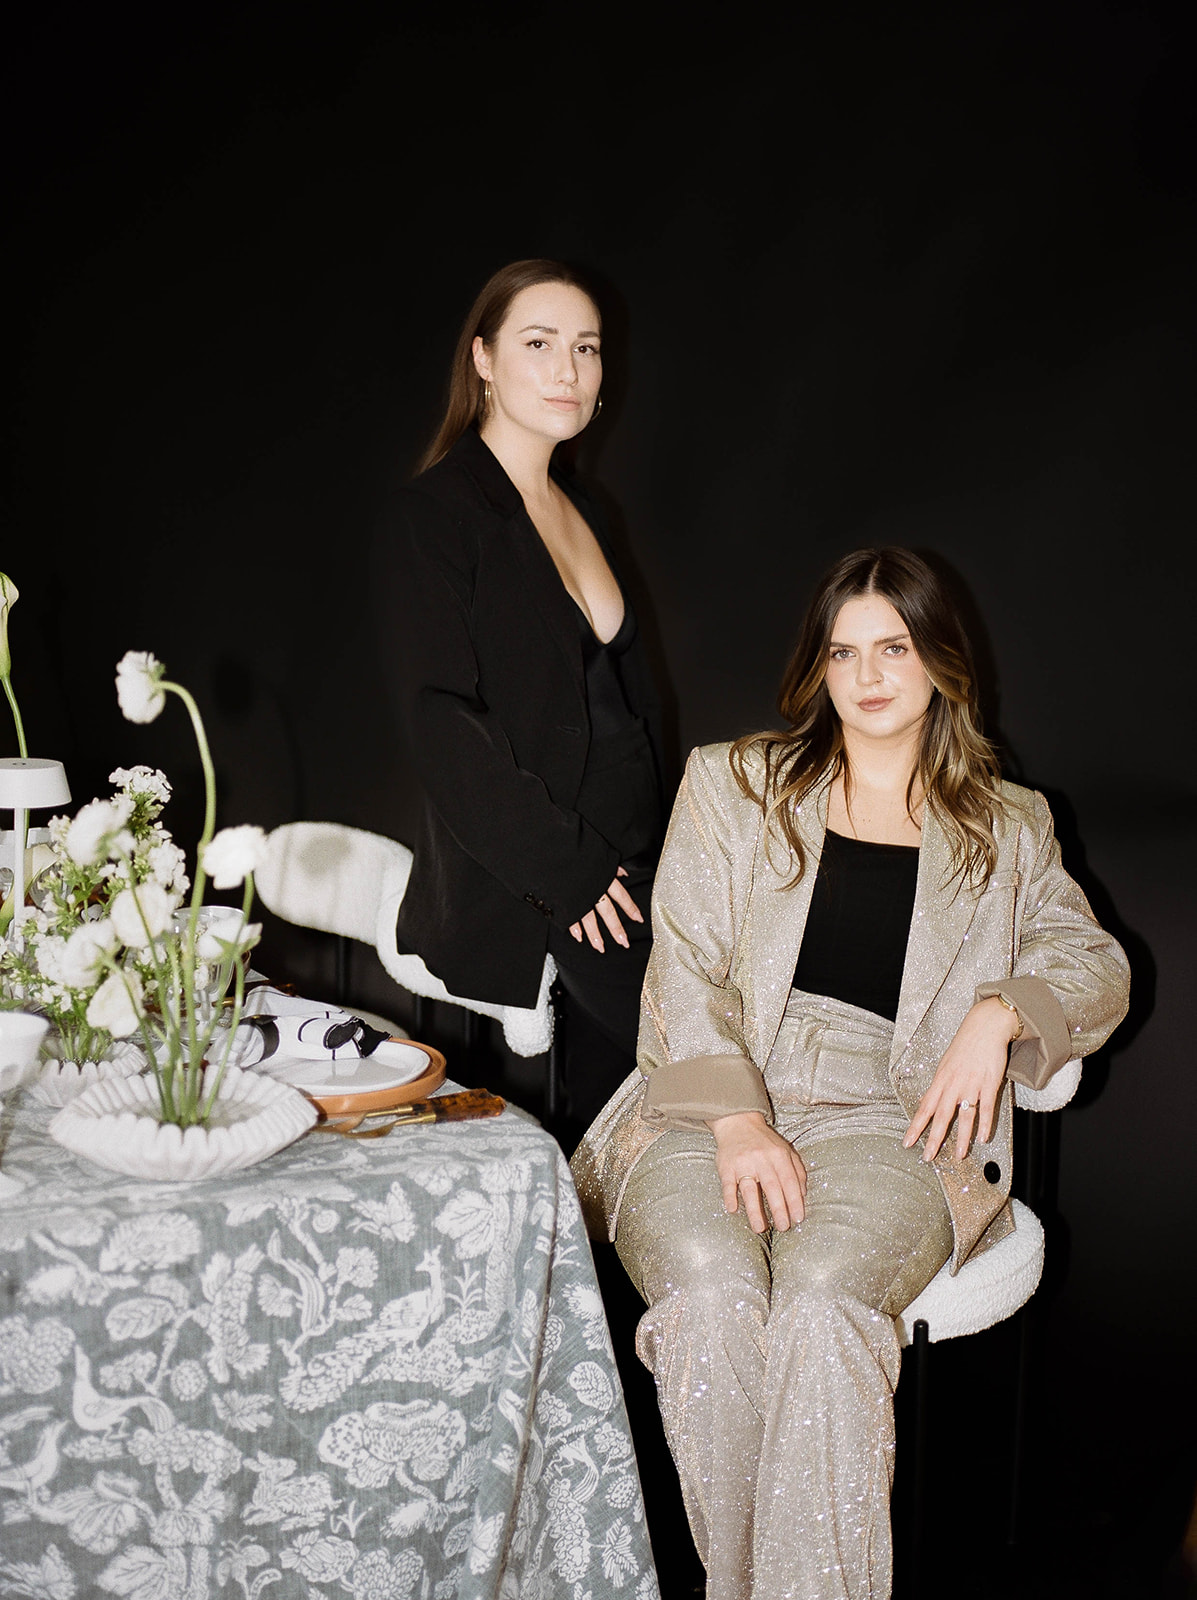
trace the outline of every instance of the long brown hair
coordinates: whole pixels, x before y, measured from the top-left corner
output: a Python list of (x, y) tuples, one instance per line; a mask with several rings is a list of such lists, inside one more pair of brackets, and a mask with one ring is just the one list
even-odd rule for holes
[(443, 458), (468, 428), (482, 422), (485, 409), (485, 384), (475, 368), (472, 342), (479, 336), (487, 346), (493, 344), (516, 295), (524, 289), (543, 283), (560, 283), (582, 290), (598, 308), (593, 290), (576, 269), (563, 262), (546, 258), (532, 258), (513, 262), (495, 272), (482, 287), (461, 328), (450, 371), (446, 409), (437, 432), (419, 462), (417, 472), (423, 472)]
[[(856, 597), (874, 594), (886, 599), (900, 615), (935, 690), (922, 723), (918, 757), (907, 788), (906, 803), (909, 812), (916, 780), (952, 842), (954, 872), (983, 888), (997, 860), (993, 821), (1002, 801), (996, 752), (983, 733), (971, 648), (961, 617), (942, 579), (926, 561), (909, 549), (894, 547), (860, 549), (840, 559), (823, 578), (808, 608), (798, 643), (782, 679), (777, 706), (788, 725), (785, 731), (769, 731), (743, 736), (733, 744), (729, 759), (741, 791), (761, 805), (769, 825), (776, 825), (796, 864), (791, 884), (801, 880), (807, 859), (797, 826), (796, 807), (825, 777), (849, 776), (842, 726), (826, 685), (832, 629), (843, 604)], [(750, 754), (764, 761), (764, 777), (758, 789), (747, 769)]]

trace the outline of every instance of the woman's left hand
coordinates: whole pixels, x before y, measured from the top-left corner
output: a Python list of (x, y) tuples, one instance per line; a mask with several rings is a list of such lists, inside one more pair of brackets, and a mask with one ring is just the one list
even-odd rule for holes
[(910, 1149), (927, 1129), (923, 1160), (933, 1161), (948, 1133), (953, 1117), (958, 1116), (956, 1159), (963, 1161), (974, 1133), (982, 1143), (990, 1140), (996, 1121), (998, 1095), (1006, 1072), (1009, 1044), (1019, 1025), (1019, 1018), (995, 996), (973, 1004), (941, 1059), (931, 1085), (921, 1100), (902, 1143)]

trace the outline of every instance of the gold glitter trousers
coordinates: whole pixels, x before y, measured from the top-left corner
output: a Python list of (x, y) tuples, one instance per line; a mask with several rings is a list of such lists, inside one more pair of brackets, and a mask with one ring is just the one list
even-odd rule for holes
[(778, 1130), (797, 1146), (809, 1171), (805, 1221), (789, 1231), (754, 1235), (743, 1215), (724, 1211), (710, 1132), (670, 1129), (651, 1146), (631, 1172), (615, 1240), (622, 1261), (649, 1306), (636, 1333), (638, 1354), (654, 1374), (667, 1437), (677, 1466), (691, 1528), (708, 1575), (707, 1600), (876, 1600), (891, 1593), (889, 1504), (894, 1459), (893, 1400), (901, 1356), (893, 1318), (917, 1295), (952, 1252), (951, 1218), (934, 1170), (900, 1145), (908, 1121), (894, 1097), (887, 1071), (892, 1027), (882, 1019), (836, 1001), (794, 992), (765, 1074)]

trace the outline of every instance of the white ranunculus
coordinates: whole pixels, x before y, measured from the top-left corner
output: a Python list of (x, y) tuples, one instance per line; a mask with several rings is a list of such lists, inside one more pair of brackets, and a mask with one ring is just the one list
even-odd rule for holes
[(196, 950), (198, 958), (206, 962), (220, 962), (225, 956), (227, 947), (238, 948), (244, 920), (239, 910), (235, 908), (204, 908), (201, 914)]
[(90, 866), (114, 853), (130, 853), (135, 845), (125, 826), (132, 812), (132, 802), (127, 795), (120, 795), (108, 800), (95, 800), (82, 807), (70, 824), (65, 836), (65, 850), (78, 866)]
[(125, 1038), (136, 1032), (140, 1022), (143, 994), (141, 982), (135, 971), (123, 970), (110, 974), (95, 992), (87, 1008), (86, 1017), (88, 1025), (95, 1029), (105, 1029), (116, 1038)]
[(109, 775), (109, 782), (127, 793), (147, 795), (164, 804), (169, 801), (172, 793), (172, 786), (162, 771), (142, 765), (130, 769), (118, 768)]
[(215, 888), (224, 890), (234, 888), (241, 884), (247, 875), (256, 871), (264, 858), (266, 847), (266, 835), (259, 826), (243, 825), (220, 830), (208, 844), (203, 855), (203, 869), (211, 878)]
[(151, 653), (130, 650), (117, 665), (116, 686), (120, 708), (127, 720), (139, 723), (150, 723), (161, 713), (165, 704), (165, 692), (161, 686), (164, 667)]
[(103, 965), (104, 956), (112, 954), (120, 941), (115, 927), (109, 918), (81, 923), (68, 938), (60, 959), (61, 980), (73, 988), (87, 988), (98, 978)]
[(158, 883), (150, 879), (134, 888), (124, 889), (113, 899), (110, 910), (111, 921), (120, 943), (131, 948), (144, 948), (165, 931), (170, 924), (178, 901)]

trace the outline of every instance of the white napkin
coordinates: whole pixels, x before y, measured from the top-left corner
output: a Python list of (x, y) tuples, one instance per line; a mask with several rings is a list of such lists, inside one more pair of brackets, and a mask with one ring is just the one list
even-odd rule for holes
[(243, 1068), (269, 1063), (273, 1059), (356, 1062), (373, 1054), (389, 1036), (347, 1011), (284, 993), (267, 985), (257, 986), (246, 995), (230, 1058), (231, 1063)]

